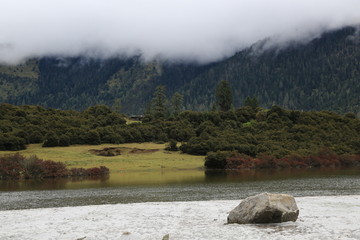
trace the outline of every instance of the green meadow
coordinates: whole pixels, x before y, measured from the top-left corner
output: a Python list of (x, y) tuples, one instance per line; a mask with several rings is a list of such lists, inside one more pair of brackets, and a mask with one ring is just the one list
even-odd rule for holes
[[(19, 151), (2, 151), (0, 155), (19, 153), (25, 156), (35, 155), (44, 160), (51, 160), (65, 163), (68, 167), (73, 168), (79, 167), (88, 168), (102, 166), (106, 166), (113, 173), (121, 172), (144, 171), (171, 170), (187, 170), (203, 168), (204, 160), (204, 156), (197, 156), (181, 153), (180, 151), (174, 152), (164, 150), (166, 144), (144, 143), (130, 143), (126, 144), (113, 144), (91, 145), (74, 145), (66, 147), (49, 147), (45, 148), (40, 145), (42, 144), (31, 144), (27, 146), (27, 149)], [(121, 149), (121, 154), (117, 156), (99, 156), (94, 154), (92, 150), (100, 150), (106, 148), (117, 148)]]

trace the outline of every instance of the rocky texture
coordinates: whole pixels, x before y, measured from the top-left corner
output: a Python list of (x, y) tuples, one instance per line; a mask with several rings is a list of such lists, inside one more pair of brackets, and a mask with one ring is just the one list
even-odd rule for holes
[(235, 208), (229, 213), (228, 218), (228, 223), (237, 223), (241, 224), (254, 223), (277, 223), (291, 221), (296, 221), (299, 213), (299, 210), (296, 204), (294, 197), (289, 195), (283, 194), (277, 194), (263, 193), (258, 195), (249, 197), (244, 200)]

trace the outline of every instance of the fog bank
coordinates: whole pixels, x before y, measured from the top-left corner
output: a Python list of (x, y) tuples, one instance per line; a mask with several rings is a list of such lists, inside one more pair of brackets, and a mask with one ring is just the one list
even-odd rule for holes
[(214, 61), (227, 57), (242, 49), (250, 46), (258, 41), (269, 38), (269, 45), (281, 45), (295, 41), (306, 42), (318, 36), (325, 31), (337, 29), (346, 26), (352, 26), (360, 24), (360, 1), (356, 0), (292, 0), (156, 0), (56, 0), (52, 1), (46, 0), (3, 0), (0, 9), (0, 63), (18, 63), (28, 58), (53, 55), (64, 56), (72, 56), (83, 55), (102, 58), (122, 56), (142, 55), (145, 60), (157, 58), (171, 60), (197, 61), (203, 63)]

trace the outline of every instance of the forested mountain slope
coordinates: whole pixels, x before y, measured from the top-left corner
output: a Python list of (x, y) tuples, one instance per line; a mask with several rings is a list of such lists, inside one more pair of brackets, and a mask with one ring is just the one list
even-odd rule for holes
[(339, 112), (360, 112), (360, 38), (354, 28), (346, 28), (335, 32), (327, 33), (305, 45), (291, 44), (287, 47), (263, 50), (261, 44), (254, 45), (251, 49), (247, 49), (236, 54), (232, 57), (218, 62), (200, 66), (196, 64), (173, 62), (142, 62), (138, 56), (128, 59), (117, 58), (102, 60), (88, 59), (81, 57), (68, 58), (56, 57), (50, 57), (39, 59), (33, 59), (24, 64), (17, 66), (0, 66), (0, 101), (19, 105), (24, 104), (36, 104), (48, 107), (82, 110), (89, 106), (96, 104), (102, 104), (113, 105), (116, 99), (120, 99), (123, 113), (139, 113), (143, 112), (151, 98), (155, 88), (159, 85), (166, 85), (170, 97), (176, 90), (184, 95), (185, 109), (202, 110), (210, 109), (214, 100), (214, 94), (217, 84), (222, 80), (228, 80), (232, 85), (235, 107), (239, 107), (247, 96), (256, 96), (263, 107), (268, 107), (276, 104), (287, 108), (309, 110), (331, 110)]

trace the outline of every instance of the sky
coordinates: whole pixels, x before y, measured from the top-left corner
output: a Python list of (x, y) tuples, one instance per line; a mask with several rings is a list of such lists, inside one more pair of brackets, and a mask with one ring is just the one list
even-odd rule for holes
[(17, 64), (34, 57), (53, 56), (69, 57), (82, 55), (97, 58), (142, 56), (144, 60), (159, 59), (177, 61), (190, 61), (204, 63), (221, 60), (264, 39), (268, 39), (267, 46), (283, 46), (293, 42), (305, 43), (319, 36), (326, 31), (333, 30), (346, 26), (360, 26), (360, 0), (30, 0), (0, 0), (0, 64)]

